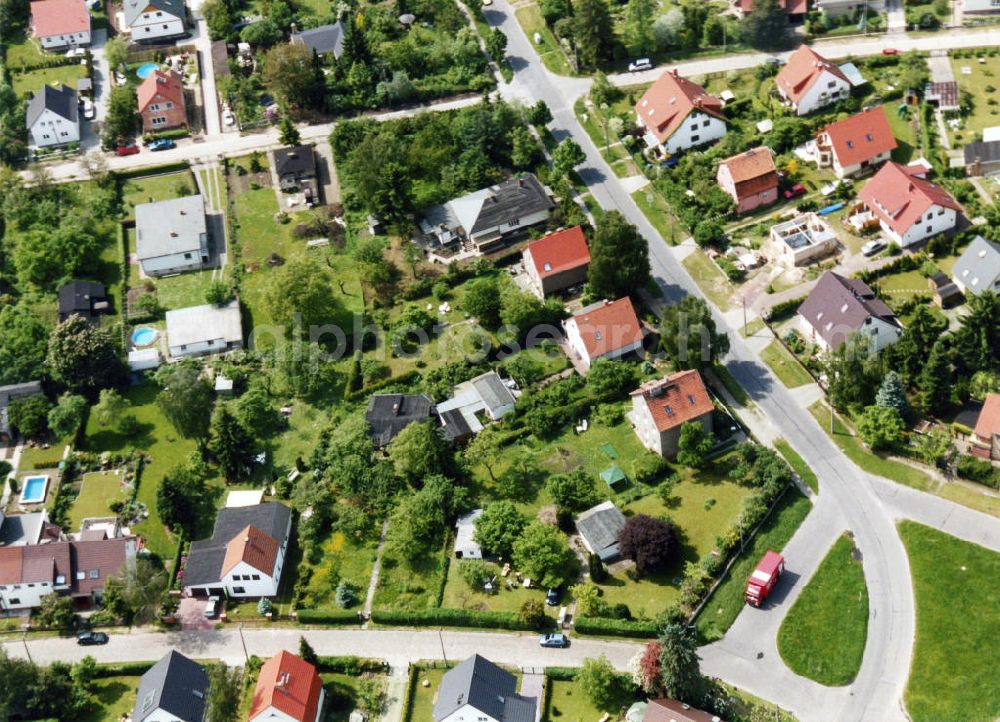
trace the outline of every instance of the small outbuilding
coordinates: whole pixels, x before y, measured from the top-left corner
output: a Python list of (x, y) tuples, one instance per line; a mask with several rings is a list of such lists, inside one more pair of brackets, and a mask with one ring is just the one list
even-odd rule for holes
[(620, 559), (618, 536), (626, 523), (625, 517), (612, 501), (606, 501), (581, 513), (575, 520), (577, 530), (587, 551), (598, 556), (605, 563), (611, 563)]
[(476, 521), (483, 515), (483, 509), (479, 508), (462, 515), (456, 520), (456, 538), (454, 550), (456, 559), (482, 559), (483, 555), (482, 548), (474, 539)]

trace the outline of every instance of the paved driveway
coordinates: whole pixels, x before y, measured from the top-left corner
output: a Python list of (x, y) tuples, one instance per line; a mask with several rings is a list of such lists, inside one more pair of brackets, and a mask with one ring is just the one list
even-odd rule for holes
[(215, 621), (205, 618), (204, 611), (207, 604), (207, 599), (199, 599), (191, 597), (185, 597), (181, 599), (178, 609), (177, 616), (180, 621), (181, 627), (185, 631), (208, 630), (214, 629)]

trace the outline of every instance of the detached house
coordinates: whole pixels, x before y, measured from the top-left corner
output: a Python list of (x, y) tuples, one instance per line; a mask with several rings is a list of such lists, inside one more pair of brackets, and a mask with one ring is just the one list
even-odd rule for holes
[(32, 33), (38, 40), (44, 50), (53, 50), (91, 45), (91, 20), (86, 3), (76, 0), (35, 0), (30, 3), (30, 24)]
[(883, 231), (893, 240), (904, 248), (955, 227), (963, 208), (946, 189), (924, 178), (927, 170), (924, 166), (905, 166), (889, 161), (860, 190), (859, 196), (865, 207), (878, 221)]
[(99, 283), (90, 281), (75, 280), (61, 286), (58, 291), (58, 309), (60, 323), (73, 315), (79, 315), (88, 321), (93, 322), (97, 321), (101, 315), (110, 311), (110, 307), (105, 286)]
[(852, 83), (838, 66), (822, 57), (807, 45), (801, 45), (790, 57), (775, 79), (776, 88), (781, 95), (794, 109), (797, 115), (806, 115), (818, 109), (849, 97)]
[(135, 210), (136, 255), (143, 274), (153, 277), (200, 269), (210, 261), (209, 240), (203, 198), (200, 194), (150, 203), (138, 204)]
[(798, 327), (804, 337), (825, 351), (836, 349), (855, 333), (870, 338), (872, 352), (877, 353), (901, 339), (903, 329), (891, 310), (862, 280), (849, 278), (827, 271), (798, 309)]
[(242, 322), (239, 301), (235, 300), (221, 306), (211, 304), (172, 310), (166, 313), (166, 332), (169, 352), (171, 357), (176, 358), (222, 353), (243, 348)]
[(589, 267), (590, 254), (582, 228), (578, 225), (546, 235), (530, 244), (523, 251), (524, 268), (532, 284), (533, 290), (541, 297), (563, 290), (586, 281)]
[(78, 98), (76, 90), (65, 85), (55, 88), (49, 85), (43, 85), (33, 96), (26, 106), (26, 125), (29, 136), (29, 145), (35, 148), (50, 148), (80, 142), (80, 133), (78, 107)]
[(208, 675), (202, 666), (176, 651), (171, 650), (147, 671), (142, 675), (136, 694), (136, 701), (132, 717), (133, 722), (203, 722), (206, 707), (205, 698), (209, 685)]
[(292, 192), (303, 191), (306, 203), (312, 204), (318, 200), (317, 164), (313, 146), (306, 145), (299, 145), (274, 150), (274, 168), (279, 181), (279, 186), (283, 192)]
[(961, 292), (979, 295), (987, 291), (1000, 292), (1000, 246), (977, 235), (952, 267), (952, 276), (955, 284)]
[(277, 502), (268, 502), (260, 505), (222, 508), (218, 513), (211, 538), (192, 542), (183, 575), (185, 594), (198, 597), (223, 596), (242, 598), (273, 597), (278, 593), (291, 527), (291, 513), (289, 507)]
[(296, 32), (291, 34), (290, 42), (304, 45), (320, 56), (332, 55), (335, 59), (339, 59), (343, 52), (343, 44), (345, 29), (343, 22), (337, 21), (336, 23), (325, 25)]
[(424, 395), (384, 394), (374, 394), (369, 399), (365, 417), (368, 424), (372, 440), (376, 448), (384, 448), (407, 426), (412, 423), (422, 423), (436, 418), (436, 408), (433, 401)]
[(153, 133), (165, 130), (187, 127), (186, 107), (182, 76), (174, 70), (162, 71), (156, 70), (145, 79), (137, 88), (138, 111), (143, 120), (143, 133)]
[(638, 125), (645, 129), (644, 137), (647, 147), (655, 149), (663, 156), (669, 156), (675, 153), (712, 142), (724, 136), (727, 130), (725, 117), (722, 112), (722, 101), (706, 92), (702, 87), (679, 75), (676, 69), (663, 73), (646, 92), (635, 106)]
[(890, 127), (884, 106), (879, 105), (828, 126), (819, 134), (814, 142), (818, 167), (830, 166), (839, 178), (855, 175), (890, 159), (892, 152), (898, 145)]
[(445, 673), (441, 680), (432, 714), (434, 722), (535, 722), (538, 714), (538, 699), (517, 694), (517, 677), (477, 654)]
[(746, 213), (776, 201), (778, 197), (778, 177), (771, 149), (762, 146), (731, 157), (721, 162), (717, 172), (717, 181), (722, 190), (732, 197), (737, 207), (737, 213)]
[(869, 18), (885, 12), (885, 0), (865, 0), (863, 3), (858, 0), (816, 0), (815, 7), (825, 15), (832, 17), (839, 17), (851, 13), (862, 13), (867, 11)]
[(629, 416), (640, 442), (649, 450), (663, 457), (672, 457), (677, 453), (681, 426), (687, 422), (699, 422), (708, 434), (712, 434), (714, 406), (699, 372), (695, 370), (687, 370), (672, 374), (663, 379), (648, 381), (631, 394), (633, 406)]
[(184, 0), (124, 0), (122, 13), (125, 29), (130, 32), (132, 41), (137, 43), (150, 42), (158, 42), (164, 39), (185, 35), (187, 33), (186, 22), (187, 15)]
[(288, 651), (283, 651), (266, 661), (260, 669), (247, 722), (320, 722), (323, 718), (325, 694), (322, 680), (313, 665)]
[(584, 546), (589, 553), (597, 555), (603, 563), (613, 563), (621, 558), (618, 536), (626, 524), (626, 518), (611, 500), (601, 503), (579, 514), (575, 520), (575, 525)]
[(547, 190), (533, 174), (526, 174), (483, 189), (426, 210), (420, 225), (421, 231), (441, 246), (461, 244), (465, 251), (483, 253), (495, 249), (508, 237), (547, 220), (555, 205)]
[(970, 448), (972, 454), (987, 459), (1000, 460), (1000, 394), (993, 393), (987, 396), (981, 408), (973, 434), (971, 438), (972, 444)]
[[(786, 13), (790, 22), (802, 20), (807, 12), (807, 0), (779, 0), (778, 4)], [(754, 10), (754, 0), (735, 0), (735, 4), (741, 16), (745, 16)]]
[(642, 326), (629, 297), (624, 297), (613, 302), (601, 301), (586, 307), (563, 323), (569, 347), (586, 370), (598, 359), (615, 359), (641, 350), (644, 335)]
[(641, 722), (723, 722), (718, 716), (690, 706), (690, 705), (674, 699), (659, 698), (649, 700), (648, 706)]

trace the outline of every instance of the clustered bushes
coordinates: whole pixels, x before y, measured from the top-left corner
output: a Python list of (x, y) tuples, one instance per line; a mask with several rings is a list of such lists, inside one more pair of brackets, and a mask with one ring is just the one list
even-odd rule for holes
[(995, 488), (1000, 489), (1000, 471), (988, 461), (971, 456), (963, 455), (958, 458), (956, 472), (959, 477)]
[(321, 610), (309, 609), (303, 609), (296, 612), (298, 621), (303, 624), (330, 624), (328, 625), (356, 624), (361, 620), (357, 611), (326, 609)]
[(534, 628), (526, 623), (517, 612), (485, 612), (460, 609), (438, 608), (419, 610), (389, 610), (373, 611), (372, 620), (379, 624), (394, 626), (442, 626), (513, 630), (518, 631), (529, 631)]
[(611, 618), (579, 616), (574, 623), (575, 632), (586, 634), (635, 638), (651, 638), (656, 636), (660, 628), (656, 621), (648, 620), (631, 620)]

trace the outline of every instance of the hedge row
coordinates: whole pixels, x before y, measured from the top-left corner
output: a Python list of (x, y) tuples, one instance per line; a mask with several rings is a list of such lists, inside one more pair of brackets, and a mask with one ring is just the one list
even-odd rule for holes
[(358, 612), (349, 610), (316, 610), (306, 609), (297, 611), (297, 620), (303, 624), (359, 624), (360, 620)]
[(359, 390), (345, 392), (345, 400), (352, 401), (367, 397), (378, 390), (386, 388), (393, 385), (408, 385), (418, 380), (421, 376), (420, 371), (415, 370), (396, 376), (390, 377), (364, 387)]
[(98, 664), (94, 675), (98, 678), (102, 678), (118, 676), (138, 676), (143, 674), (151, 668), (156, 662), (152, 661), (144, 661), (140, 662), (128, 662), (104, 664)]
[(366, 672), (384, 672), (388, 666), (384, 660), (351, 656), (319, 656), (317, 660), (317, 669), (322, 672), (346, 674), (352, 676), (357, 676)]
[(516, 631), (532, 631), (533, 627), (526, 624), (516, 612), (483, 612), (458, 609), (439, 608), (437, 609), (388, 611), (373, 611), (371, 619), (379, 624), (401, 626), (431, 626), (435, 625), (491, 629), (502, 629)]
[(35, 70), (68, 66), (80, 64), (81, 57), (68, 57), (64, 55), (57, 56), (48, 56), (36, 61), (26, 63), (22, 65), (10, 66), (10, 71), (14, 74), (19, 74), (31, 72)]
[(545, 667), (545, 674), (548, 679), (559, 681), (573, 681), (576, 677), (580, 669), (569, 667)]
[(140, 177), (163, 174), (179, 171), (188, 170), (190, 165), (185, 161), (165, 164), (160, 166), (136, 168), (130, 170), (114, 171), (115, 177), (119, 180), (125, 180)]
[(799, 306), (804, 302), (806, 297), (803, 296), (778, 303), (771, 307), (767, 312), (766, 316), (767, 320), (773, 323), (790, 317), (796, 313)]
[(582, 634), (617, 636), (637, 638), (651, 638), (656, 637), (658, 630), (656, 623), (652, 621), (642, 621), (579, 616), (574, 625), (575, 631)]

